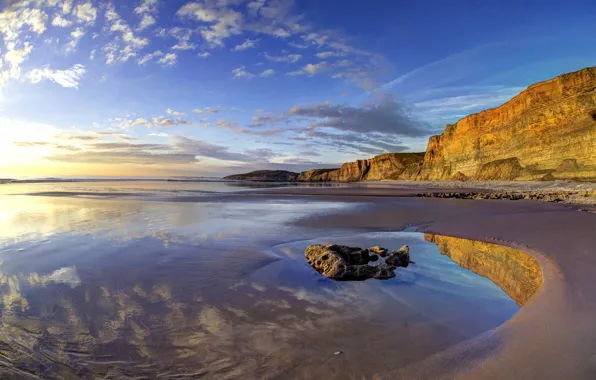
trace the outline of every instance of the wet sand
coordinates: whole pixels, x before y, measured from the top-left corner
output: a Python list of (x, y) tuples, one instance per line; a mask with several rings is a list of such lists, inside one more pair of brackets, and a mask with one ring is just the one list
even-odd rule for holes
[[(321, 191), (302, 190), (294, 193), (304, 197), (310, 193), (322, 199), (338, 199), (368, 202), (368, 207), (298, 221), (314, 228), (339, 227), (372, 230), (393, 230), (410, 226), (414, 230), (501, 244), (521, 249), (537, 258), (542, 266), (544, 282), (534, 297), (510, 320), (496, 329), (406, 367), (383, 374), (382, 378), (396, 379), (596, 379), (596, 291), (596, 214), (578, 211), (578, 207), (530, 201), (427, 199), (401, 198), (413, 192), (405, 190), (373, 190), (359, 189), (358, 193), (347, 189), (335, 189), (324, 195)], [(274, 192), (292, 193), (286, 190)]]
[[(269, 245), (282, 243), (279, 233), (299, 232), (301, 238), (327, 235), (329, 231), (348, 234), (378, 231), (397, 231), (403, 229), (484, 241), (521, 249), (535, 257), (542, 267), (543, 283), (534, 296), (524, 300), (524, 306), (508, 321), (494, 329), (453, 346), (448, 345), (429, 357), (416, 359), (402, 367), (396, 363), (396, 369), (384, 370), (374, 378), (402, 379), (593, 379), (596, 375), (596, 324), (593, 319), (596, 314), (596, 285), (594, 248), (596, 244), (596, 214), (580, 211), (574, 206), (529, 201), (469, 200), (413, 198), (420, 189), (350, 188), (286, 188), (260, 191), (247, 194), (220, 194), (208, 198), (189, 195), (169, 200), (187, 203), (213, 202), (222, 204), (240, 201), (257, 210), (262, 202), (281, 204), (298, 200), (319, 204), (324, 212), (306, 213), (303, 217), (279, 220), (280, 227), (267, 234), (264, 239)], [(341, 356), (332, 362), (334, 368), (341, 369), (346, 356)], [(364, 349), (363, 355), (379, 355), (372, 345)], [(362, 334), (373, 333), (374, 325), (367, 331), (363, 329)], [(383, 355), (391, 355), (390, 348), (386, 346)], [(351, 207), (329, 207), (341, 203)], [(250, 244), (250, 240), (240, 240), (238, 244)], [(59, 197), (68, 197), (74, 194), (60, 193)], [(346, 345), (353, 340), (346, 337)]]

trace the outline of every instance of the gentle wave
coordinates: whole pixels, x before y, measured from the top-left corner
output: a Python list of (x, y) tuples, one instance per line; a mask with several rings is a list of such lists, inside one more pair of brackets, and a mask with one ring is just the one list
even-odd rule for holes
[(21, 177), (19, 178), (0, 178), (0, 184), (10, 184), (15, 183), (19, 184), (36, 183), (52, 183), (75, 182), (144, 182), (148, 181), (171, 182), (233, 182), (235, 181), (225, 180), (221, 178), (209, 177)]

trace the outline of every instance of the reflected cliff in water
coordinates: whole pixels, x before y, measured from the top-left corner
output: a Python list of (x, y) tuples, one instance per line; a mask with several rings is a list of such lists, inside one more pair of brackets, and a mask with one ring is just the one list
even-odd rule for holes
[[(345, 235), (346, 231), (327, 229), (324, 234), (336, 235), (308, 241), (322, 232), (291, 223), (298, 218), (356, 205), (299, 199), (255, 201), (240, 196), (233, 202), (149, 202), (130, 198), (99, 199), (0, 195), (0, 378), (16, 379), (141, 378), (261, 378), (331, 379), (362, 378), (410, 364), (499, 325), (519, 311), (519, 306), (489, 279), (471, 273), (440, 253), (437, 245), (424, 241), (424, 234), (387, 232)], [(323, 278), (304, 261), (304, 249), (311, 244), (339, 243), (357, 246), (381, 245), (394, 250), (407, 243), (416, 264), (399, 271), (396, 278), (382, 282), (340, 283)], [(120, 194), (122, 189), (101, 184), (106, 189)], [(472, 244), (461, 248), (478, 251)]]
[(442, 254), (449, 257), (459, 265), (491, 280), (507, 293), (518, 305), (523, 306), (535, 293), (542, 283), (542, 270), (537, 260), (530, 255), (520, 250), (509, 247), (477, 241), (430, 234), (425, 234), (425, 240), (437, 244)]

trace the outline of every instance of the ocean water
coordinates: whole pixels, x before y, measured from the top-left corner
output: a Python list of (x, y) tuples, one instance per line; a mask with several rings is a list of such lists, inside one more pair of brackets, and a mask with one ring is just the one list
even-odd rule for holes
[[(322, 231), (293, 225), (299, 219), (366, 205), (362, 204), (298, 199), (253, 199), (239, 195), (225, 201), (169, 202), (165, 195), (234, 191), (218, 183), (105, 183), (13, 184), (0, 187), (0, 279), (1, 300), (0, 345), (4, 357), (0, 363), (0, 378), (138, 378), (159, 376), (185, 378), (267, 378), (340, 379), (369, 377), (413, 362), (500, 325), (518, 310), (525, 294), (535, 290), (536, 273), (505, 265), (496, 278), (486, 271), (481, 276), (455, 262), (490, 268), (499, 265), (490, 252), (520, 257), (528, 256), (513, 249), (404, 232), (356, 232), (330, 228)], [(397, 277), (388, 281), (336, 282), (320, 276), (304, 261), (304, 248), (314, 243), (337, 243), (364, 247), (380, 245), (394, 250), (408, 243), (415, 265), (397, 269)]]

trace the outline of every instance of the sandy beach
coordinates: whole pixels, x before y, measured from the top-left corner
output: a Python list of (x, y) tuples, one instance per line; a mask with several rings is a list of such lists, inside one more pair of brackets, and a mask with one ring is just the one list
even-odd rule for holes
[(435, 355), (422, 361), (390, 373), (383, 374), (382, 378), (427, 379), (592, 379), (596, 373), (594, 330), (593, 314), (596, 310), (596, 299), (590, 290), (596, 286), (593, 269), (596, 264), (593, 255), (596, 244), (596, 215), (578, 211), (575, 207), (537, 202), (524, 201), (425, 199), (399, 198), (393, 201), (384, 198), (409, 194), (408, 190), (392, 191), (359, 191), (355, 193), (342, 189), (327, 195), (315, 191), (316, 196), (327, 199), (339, 196), (346, 200), (361, 201), (364, 196), (371, 205), (354, 214), (343, 213), (299, 221), (314, 227), (340, 226), (370, 230), (396, 230), (407, 227), (420, 231), (496, 243), (521, 249), (537, 258), (542, 266), (544, 281), (536, 295), (510, 320), (498, 328)]
[[(67, 378), (85, 377), (127, 378), (155, 372), (174, 377), (168, 362), (184, 370), (175, 378), (312, 378), (463, 379), (592, 379), (596, 369), (593, 314), (596, 310), (596, 298), (592, 295), (596, 217), (579, 206), (530, 201), (436, 199), (414, 197), (422, 189), (390, 186), (289, 187), (224, 191), (216, 186), (205, 193), (192, 184), (79, 184), (10, 185), (3, 187), (2, 247), (5, 297), (2, 323), (3, 373), (8, 378), (38, 377)], [(493, 278), (522, 308), (486, 287), (485, 293), (466, 293), (464, 277), (448, 277), (442, 263), (433, 270), (420, 255), (420, 266), (398, 271), (397, 282), (326, 283), (303, 262), (303, 248), (308, 244), (321, 242), (363, 245), (409, 243), (422, 256), (425, 240), (449, 243), (446, 237), (470, 239), (472, 246), (488, 242), (489, 255), (479, 279)], [(528, 289), (510, 274), (525, 267), (541, 279)], [(41, 367), (21, 366), (19, 356), (28, 353)], [(390, 235), (402, 230), (424, 233), (422, 240), (407, 240), (409, 235)], [(66, 246), (80, 246), (73, 254), (53, 256)], [(529, 264), (517, 248), (537, 259), (539, 269)], [(38, 358), (40, 346), (45, 340), (50, 354)], [(459, 264), (471, 266), (475, 256), (462, 257)], [(120, 364), (118, 353), (135, 353)], [(60, 286), (61, 291), (52, 294), (52, 286)], [(47, 315), (43, 310), (64, 310)], [(135, 362), (137, 370), (124, 370)]]

